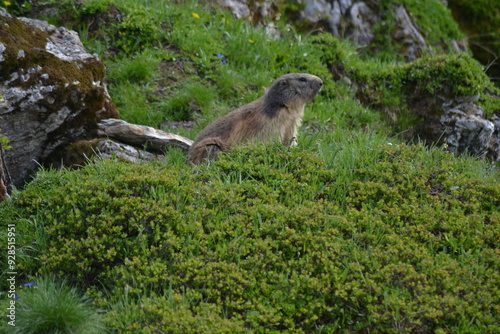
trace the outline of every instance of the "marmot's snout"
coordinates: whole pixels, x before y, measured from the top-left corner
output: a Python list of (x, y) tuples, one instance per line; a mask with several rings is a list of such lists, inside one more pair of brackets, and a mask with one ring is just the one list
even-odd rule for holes
[(314, 77), (310, 82), (311, 87), (314, 92), (314, 96), (313, 97), (317, 95), (321, 90), (323, 83), (323, 82), (319, 77), (313, 76)]
[(290, 74), (288, 80), (292, 81), (295, 84), (291, 84), (292, 87), (295, 86), (295, 90), (300, 93), (300, 95), (308, 101), (310, 101), (318, 94), (322, 87), (323, 81), (318, 77), (314, 75), (302, 73), (296, 74)]
[(319, 85), (318, 92), (321, 90), (323, 83), (323, 82), (319, 77), (317, 83)]

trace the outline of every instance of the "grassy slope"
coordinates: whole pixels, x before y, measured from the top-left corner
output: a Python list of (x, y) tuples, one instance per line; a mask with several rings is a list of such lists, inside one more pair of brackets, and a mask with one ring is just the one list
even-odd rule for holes
[[(44, 171), (10, 202), (1, 204), (2, 224), (17, 222), (19, 281), (29, 281), (33, 276), (55, 273), (85, 291), (105, 313), (101, 316), (111, 332), (127, 333), (172, 332), (347, 332), (499, 332), (499, 287), (500, 193), (498, 172), (487, 163), (454, 157), (436, 148), (407, 146), (388, 136), (390, 130), (379, 113), (354, 101), (355, 92), (345, 81), (331, 82), (328, 67), (335, 64), (362, 77), (392, 65), (377, 61), (361, 61), (352, 47), (325, 36), (301, 36), (290, 29), (281, 40), (272, 40), (263, 32), (233, 18), (229, 14), (192, 3), (177, 6), (149, 1), (122, 1), (114, 4), (127, 13), (126, 21), (110, 27), (106, 39), (95, 38), (95, 32), (80, 28), (87, 47), (107, 61), (110, 92), (125, 120), (159, 127), (163, 121), (197, 120), (193, 129), (174, 130), (192, 138), (202, 126), (235, 107), (256, 98), (280, 74), (295, 71), (311, 72), (325, 78), (326, 86), (314, 103), (308, 106), (298, 149), (288, 150), (275, 146), (243, 148), (208, 166), (185, 168), (185, 153), (174, 150), (161, 162), (133, 165), (115, 161), (100, 161), (78, 171)], [(80, 10), (81, 18), (107, 8), (108, 1), (88, 1)], [(117, 46), (126, 51), (109, 57), (105, 52)], [(216, 54), (223, 54), (226, 64)]]

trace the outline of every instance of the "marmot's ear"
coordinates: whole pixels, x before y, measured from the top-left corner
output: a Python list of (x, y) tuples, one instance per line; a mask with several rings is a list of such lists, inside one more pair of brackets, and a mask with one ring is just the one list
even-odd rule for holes
[(284, 87), (288, 86), (288, 80), (281, 80), (280, 83), (280, 85)]

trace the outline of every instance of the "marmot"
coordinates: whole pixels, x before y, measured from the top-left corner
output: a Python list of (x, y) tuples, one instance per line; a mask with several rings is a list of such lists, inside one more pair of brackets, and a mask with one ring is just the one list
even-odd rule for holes
[(297, 131), (301, 124), (304, 113), (305, 104), (313, 99), (321, 89), (323, 82), (319, 77), (310, 74), (292, 73), (281, 76), (273, 83), (262, 97), (227, 114), (204, 128), (195, 139), (189, 150), (189, 160), (193, 163), (198, 163), (205, 159), (215, 159), (220, 151), (225, 151), (232, 146), (253, 140), (267, 141), (278, 140), (285, 146), (296, 146)]

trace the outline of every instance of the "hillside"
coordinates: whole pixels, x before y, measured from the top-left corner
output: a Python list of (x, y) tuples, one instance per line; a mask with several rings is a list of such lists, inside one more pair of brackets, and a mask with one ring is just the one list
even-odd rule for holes
[[(500, 111), (497, 89), (471, 54), (450, 52), (436, 44), (432, 52), (407, 63), (394, 52), (363, 49), (322, 31), (298, 24), (294, 16), (295, 2), (278, 2), (284, 16), (272, 22), (280, 37), (217, 6), (200, 1), (136, 1), (91, 0), (85, 1), (21, 1), (9, 10), (77, 30), (89, 52), (98, 54), (107, 67), (108, 90), (124, 120), (158, 128), (192, 138), (206, 125), (235, 108), (258, 98), (277, 76), (291, 72), (307, 72), (321, 77), (325, 83), (320, 94), (308, 105), (296, 148), (290, 149), (277, 145), (252, 144), (233, 150), (215, 162), (194, 166), (186, 164), (186, 153), (173, 148), (156, 162), (132, 164), (115, 159), (98, 159), (77, 170), (42, 169), (24, 188), (14, 191), (11, 200), (0, 203), (1, 239), (15, 238), (16, 332), (21, 333), (498, 333), (500, 329), (500, 193), (498, 163), (468, 154), (451, 154), (448, 143), (420, 136), (423, 115), (414, 112), (443, 96), (452, 100), (473, 96), (488, 118)], [(458, 38), (462, 35), (445, 6), (428, 4), (443, 16), (446, 38)], [(13, 290), (8, 280), (10, 268), (2, 269), (2, 291)], [(8, 292), (0, 294), (0, 305), (7, 309), (13, 299)], [(12, 327), (2, 321), (0, 332), (11, 333)], [(8, 265), (8, 251), (0, 256)]]

